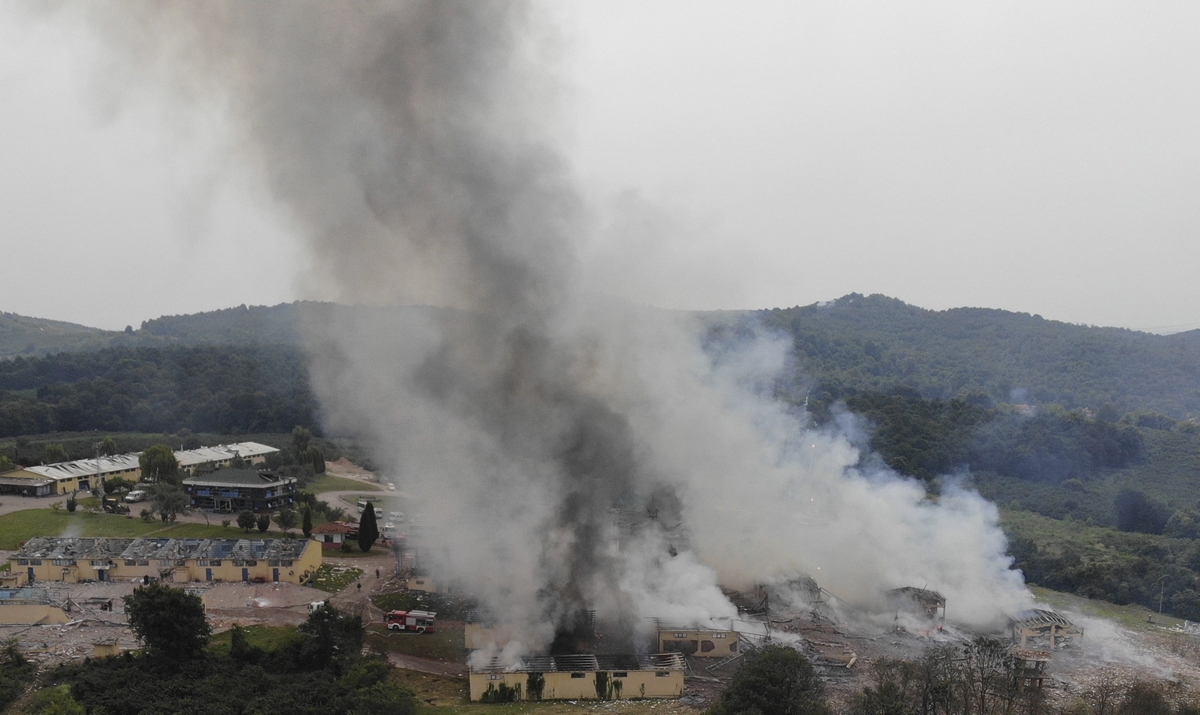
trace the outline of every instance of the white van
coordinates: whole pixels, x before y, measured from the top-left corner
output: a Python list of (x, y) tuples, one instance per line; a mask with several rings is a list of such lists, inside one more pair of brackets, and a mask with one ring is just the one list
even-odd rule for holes
[(146, 499), (148, 495), (145, 490), (138, 489), (132, 491), (124, 497), (124, 501), (128, 503), (135, 503), (140, 502)]

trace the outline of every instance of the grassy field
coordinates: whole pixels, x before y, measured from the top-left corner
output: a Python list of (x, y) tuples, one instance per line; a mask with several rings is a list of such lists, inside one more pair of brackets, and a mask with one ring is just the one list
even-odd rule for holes
[(367, 627), (367, 644), (373, 648), (382, 652), (393, 652), (443, 661), (459, 663), (464, 662), (468, 654), (464, 644), (463, 625), (446, 623), (439, 620), (434, 634), (397, 633), (388, 631), (384, 625), (374, 624)]
[(1120, 531), (1111, 528), (1096, 526), (1072, 520), (1060, 520), (1023, 510), (1001, 509), (1001, 525), (1010, 538), (1018, 536), (1031, 539), (1043, 549), (1060, 550), (1065, 546), (1076, 547), (1088, 561), (1101, 562), (1117, 559), (1130, 559), (1139, 554), (1163, 550), (1183, 553), (1193, 541), (1163, 536)]
[(1035, 586), (1029, 588), (1039, 600), (1058, 610), (1064, 610), (1110, 620), (1132, 630), (1160, 632), (1159, 626), (1170, 628), (1182, 625), (1183, 620), (1166, 615), (1161, 616), (1155, 611), (1136, 604), (1120, 606), (1104, 601), (1089, 599)]
[[(276, 650), (300, 639), (298, 632), (295, 628), (257, 625), (252, 625), (244, 628), (249, 645), (269, 652)], [(211, 653), (222, 656), (228, 655), (231, 646), (232, 630), (213, 635), (207, 648)]]
[[(148, 536), (167, 538), (280, 538), (284, 536), (280, 531), (270, 531), (264, 534), (256, 530), (246, 534), (234, 525), (226, 528), (217, 523), (210, 525), (191, 523), (180, 523), (165, 525), (158, 519), (147, 522), (135, 517), (105, 514), (91, 514), (81, 511), (71, 514), (64, 510), (42, 509), (29, 509), (0, 516), (0, 550), (16, 550), (21, 543), (33, 537), (46, 536), (113, 537), (130, 538)], [(300, 538), (299, 530), (293, 532), (293, 536)]]

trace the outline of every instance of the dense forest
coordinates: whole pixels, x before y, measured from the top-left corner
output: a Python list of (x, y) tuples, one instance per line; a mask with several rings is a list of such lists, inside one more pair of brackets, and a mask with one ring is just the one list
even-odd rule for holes
[(826, 304), (715, 317), (715, 331), (739, 330), (755, 324), (787, 335), (795, 341), (795, 381), (810, 386), (813, 397), (843, 399), (859, 392), (886, 392), (902, 386), (927, 399), (961, 399), (979, 404), (1001, 403), (1057, 404), (1069, 408), (1116, 411), (1116, 415), (1135, 410), (1160, 412), (1178, 419), (1200, 409), (1200, 331), (1162, 336), (1122, 329), (1073, 325), (1026, 314), (991, 309), (961, 308), (942, 311), (924, 310), (884, 296), (852, 294)]
[(110, 348), (93, 352), (60, 353), (40, 358), (17, 358), (0, 362), (0, 436), (95, 430), (171, 433), (186, 428), (196, 432), (237, 433), (260, 432), (289, 432), (295, 425), (316, 428), (316, 402), (309, 388), (306, 364), (298, 348), (276, 346), (205, 346), (157, 348)]
[[(961, 400), (986, 406), (1002, 403), (1057, 404), (1072, 409), (1157, 412), (1179, 419), (1200, 410), (1200, 331), (1163, 336), (1123, 329), (1076, 325), (1003, 310), (962, 308), (941, 311), (925, 310), (885, 296), (851, 294), (833, 301), (801, 307), (754, 311), (697, 313), (711, 325), (710, 345), (724, 338), (735, 340), (759, 328), (785, 335), (795, 343), (793, 371), (788, 381), (816, 399), (844, 399), (861, 392), (888, 392), (903, 387), (926, 399)], [(357, 320), (365, 316), (395, 320), (417, 309), (352, 306), (312, 302), (298, 302), (269, 306), (242, 306), (192, 315), (164, 316), (115, 332), (0, 313), (0, 357), (33, 356), (65, 350), (214, 345), (300, 345), (304, 326)]]
[[(1027, 480), (1052, 483), (1089, 478), (1106, 469), (1119, 469), (1136, 463), (1142, 458), (1143, 440), (1136, 424), (1138, 416), (1131, 415), (1116, 423), (1093, 417), (1086, 412), (1053, 406), (1035, 411), (987, 408), (961, 400), (927, 400), (915, 395), (891, 393), (859, 393), (833, 405), (827, 400), (816, 400), (810, 406), (818, 423), (827, 420), (834, 407), (841, 405), (867, 420), (871, 447), (894, 471), (926, 480), (966, 470), (987, 472)], [(1173, 426), (1177, 422), (1158, 415)]]

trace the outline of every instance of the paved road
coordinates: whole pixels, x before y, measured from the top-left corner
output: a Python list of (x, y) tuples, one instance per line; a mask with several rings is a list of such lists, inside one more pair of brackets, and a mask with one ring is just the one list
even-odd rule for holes
[(60, 496), (54, 497), (27, 497), (12, 495), (0, 495), (0, 515), (11, 513), (17, 511), (29, 509), (42, 509), (49, 508), (52, 502), (65, 500), (65, 497)]

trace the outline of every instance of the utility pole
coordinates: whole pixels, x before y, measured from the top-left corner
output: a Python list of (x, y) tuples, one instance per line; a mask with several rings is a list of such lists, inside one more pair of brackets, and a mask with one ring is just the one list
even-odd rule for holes
[(1165, 586), (1165, 580), (1168, 575), (1164, 574), (1157, 580), (1160, 585), (1160, 599), (1158, 613), (1158, 624), (1161, 625), (1161, 618), (1163, 609), (1163, 605)]

